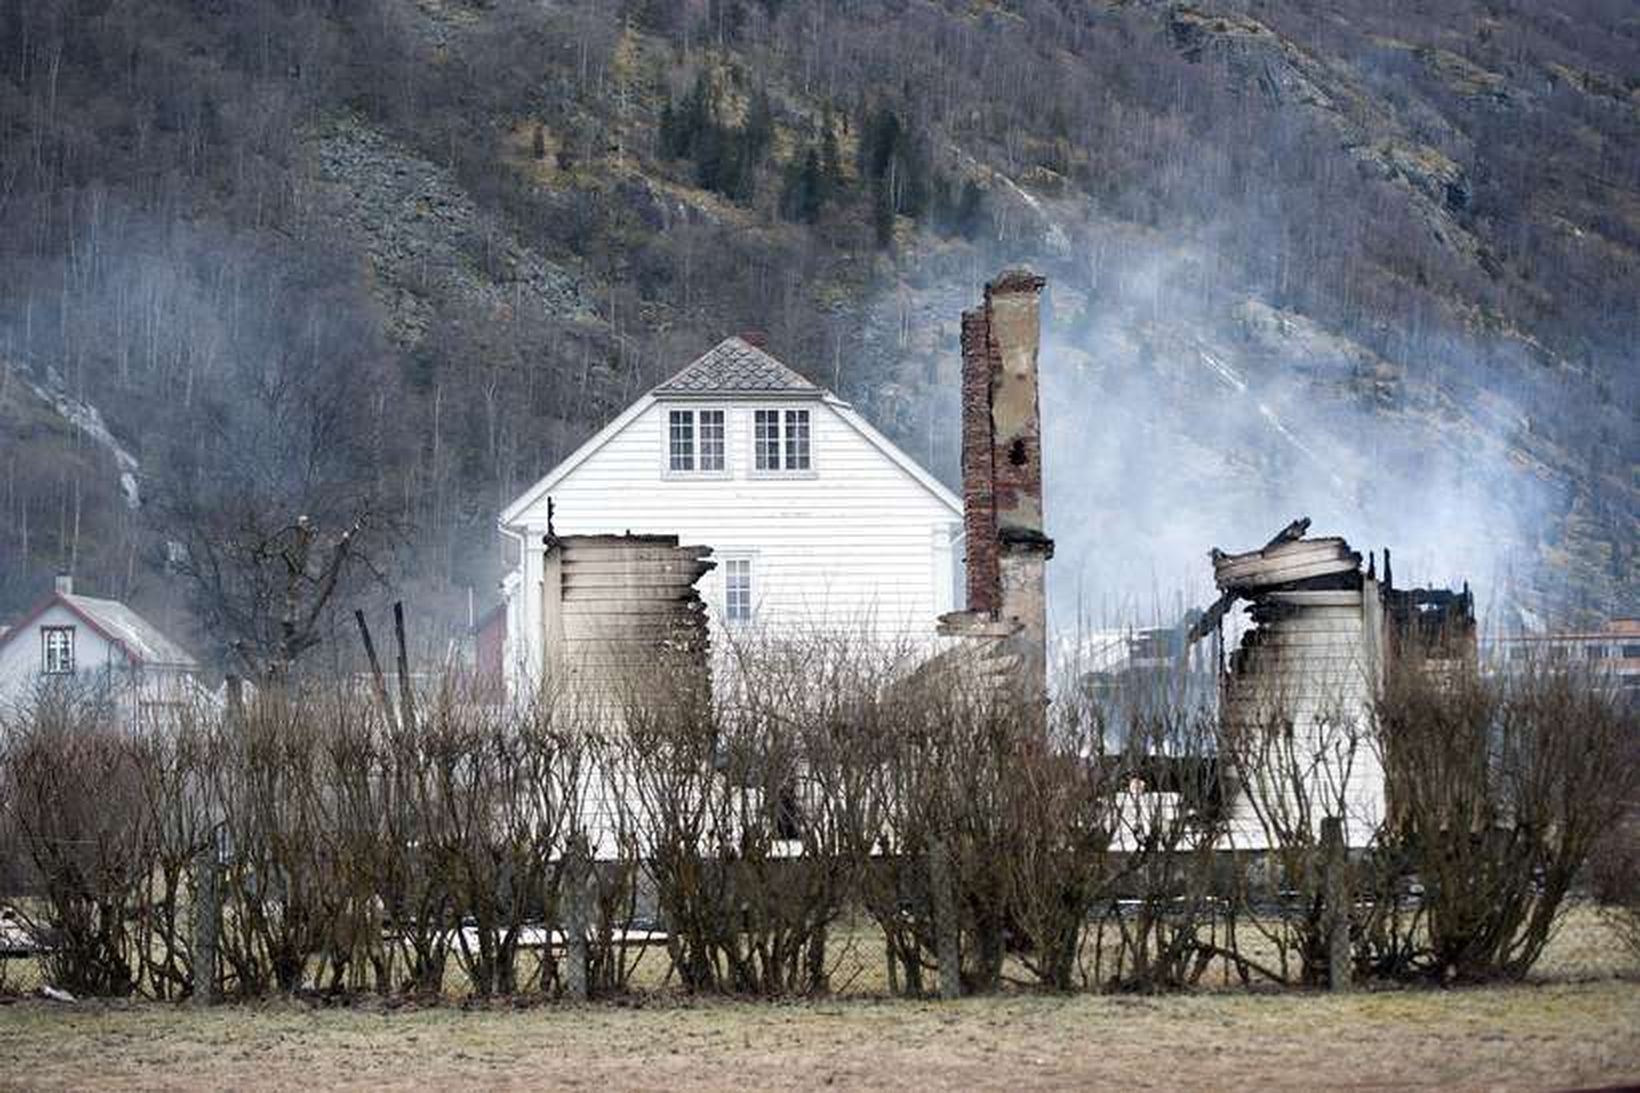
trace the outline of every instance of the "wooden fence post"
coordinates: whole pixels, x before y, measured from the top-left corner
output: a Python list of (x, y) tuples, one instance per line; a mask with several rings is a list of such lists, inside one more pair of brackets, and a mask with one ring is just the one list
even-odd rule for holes
[(934, 915), (939, 993), (942, 999), (955, 999), (961, 997), (960, 944), (960, 929), (957, 917), (957, 904), (950, 851), (943, 838), (936, 837), (929, 845), (929, 874)]
[(1352, 961), (1350, 935), (1351, 888), (1347, 874), (1347, 861), (1341, 821), (1338, 817), (1326, 817), (1321, 822), (1321, 837), (1323, 857), (1323, 888), (1325, 904), (1325, 924), (1328, 952), (1328, 987), (1336, 991), (1350, 989), (1352, 973)]
[(567, 850), (560, 903), (562, 908), (561, 923), (565, 939), (564, 994), (569, 1000), (581, 1002), (589, 997), (588, 977), (588, 923), (587, 904), (589, 877), (591, 865), (584, 840), (575, 837)]
[(192, 946), (194, 997), (200, 1003), (211, 1004), (220, 1000), (219, 977), (219, 944), (221, 913), (219, 878), (218, 832), (213, 830), (207, 846), (196, 853), (194, 861), (195, 887), (192, 928)]

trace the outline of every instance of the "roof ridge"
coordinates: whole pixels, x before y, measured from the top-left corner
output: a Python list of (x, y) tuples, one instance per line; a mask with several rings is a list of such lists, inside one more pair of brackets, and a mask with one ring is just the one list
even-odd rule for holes
[(731, 334), (723, 339), (651, 391), (655, 394), (823, 393), (823, 389), (765, 350)]

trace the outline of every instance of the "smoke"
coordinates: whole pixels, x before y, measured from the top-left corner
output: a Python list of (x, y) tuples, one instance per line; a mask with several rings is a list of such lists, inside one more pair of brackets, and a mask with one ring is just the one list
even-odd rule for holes
[(1303, 318), (1248, 298), (1196, 299), (1179, 287), (1188, 272), (1171, 259), (1125, 269), (1120, 284), (1091, 290), (1067, 277), (1051, 278), (1041, 361), (1047, 523), (1058, 549), (1049, 570), (1053, 628), (1169, 623), (1215, 596), (1207, 550), (1255, 550), (1296, 516), (1312, 517), (1311, 535), (1342, 535), (1359, 551), (1392, 549), (1396, 585), (1472, 585), (1485, 624), (1520, 625), (1541, 544), (1549, 537), (1557, 488), (1523, 464), (1517, 440), (1525, 415), (1493, 392), (1484, 399), (1485, 412), (1428, 377), (1421, 380)]

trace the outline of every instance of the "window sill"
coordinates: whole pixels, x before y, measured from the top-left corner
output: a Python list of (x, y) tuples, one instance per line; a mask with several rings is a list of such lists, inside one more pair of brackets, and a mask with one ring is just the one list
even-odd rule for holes
[(715, 481), (728, 480), (732, 478), (731, 472), (727, 470), (715, 471), (685, 471), (663, 470), (661, 476), (664, 481)]
[(768, 470), (753, 470), (748, 473), (748, 477), (754, 479), (791, 479), (795, 480), (816, 479), (820, 476), (817, 470), (810, 469), (798, 471)]

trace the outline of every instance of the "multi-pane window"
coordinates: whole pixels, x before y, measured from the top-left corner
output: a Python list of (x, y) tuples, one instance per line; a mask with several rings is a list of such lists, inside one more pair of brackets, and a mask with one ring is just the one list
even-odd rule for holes
[(668, 443), (668, 467), (671, 472), (719, 472), (725, 469), (725, 416), (722, 410), (673, 410), (669, 412)]
[(771, 410), (757, 410), (754, 417), (754, 445), (757, 470), (773, 470), (780, 468), (779, 421), (779, 411)]
[(725, 416), (723, 410), (700, 410), (699, 415), (699, 466), (702, 471), (722, 471), (725, 467)]
[(810, 418), (808, 410), (756, 410), (754, 416), (754, 448), (756, 469), (760, 471), (806, 471), (811, 469), (810, 440)]
[(70, 627), (43, 627), (42, 631), (43, 641), (43, 670), (45, 674), (71, 674), (75, 671), (74, 656), (74, 629)]
[(752, 616), (752, 564), (749, 558), (731, 558), (724, 561), (725, 596), (724, 607), (725, 619), (730, 622), (748, 622)]
[(808, 470), (810, 466), (809, 415), (808, 410), (786, 410), (785, 415), (785, 449), (787, 470)]
[(695, 470), (694, 425), (694, 411), (673, 411), (669, 415), (669, 468), (673, 471), (691, 471)]

